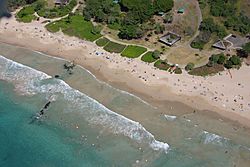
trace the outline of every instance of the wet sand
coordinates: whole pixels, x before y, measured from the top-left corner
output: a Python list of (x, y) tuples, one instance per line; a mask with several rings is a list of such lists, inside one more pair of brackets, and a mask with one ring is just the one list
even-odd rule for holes
[[(214, 111), (223, 116), (250, 127), (250, 94), (249, 90), (250, 82), (247, 74), (250, 68), (244, 65), (240, 70), (235, 70), (231, 71), (233, 77), (232, 79), (227, 71), (218, 75), (205, 78), (199, 77), (192, 77), (185, 73), (181, 75), (170, 74), (166, 72), (156, 69), (151, 65), (144, 63), (138, 59), (132, 59), (124, 58), (116, 54), (111, 54), (98, 47), (93, 43), (66, 36), (61, 33), (52, 34), (46, 31), (41, 23), (42, 18), (40, 22), (35, 22), (28, 24), (19, 23), (13, 18), (11, 19), (3, 19), (0, 23), (0, 41), (4, 43), (20, 46), (45, 53), (51, 55), (73, 61), (89, 70), (99, 79), (111, 84), (111, 85), (139, 96), (146, 101), (158, 106), (165, 106), (166, 101), (179, 102), (183, 103), (195, 109), (204, 110), (209, 110)], [(13, 51), (9, 50), (7, 52), (11, 53)]]

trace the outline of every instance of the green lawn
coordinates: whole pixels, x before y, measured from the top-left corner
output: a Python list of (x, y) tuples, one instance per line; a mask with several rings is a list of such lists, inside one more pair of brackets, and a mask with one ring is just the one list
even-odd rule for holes
[(36, 17), (34, 15), (35, 11), (33, 6), (27, 6), (23, 8), (17, 13), (16, 17), (17, 15), (17, 19), (18, 21), (27, 23), (31, 22), (31, 21), (36, 19)]
[(122, 53), (121, 55), (125, 57), (132, 58), (136, 58), (138, 57), (147, 51), (147, 49), (143, 47), (131, 45), (129, 45)]
[(148, 52), (141, 57), (141, 60), (145, 62), (151, 63), (156, 61), (157, 59), (156, 60), (153, 56), (153, 52), (150, 51)]
[(105, 46), (109, 41), (110, 43), (110, 40), (104, 37), (99, 39), (96, 41), (96, 44), (101, 47)]
[(45, 27), (51, 32), (57, 32), (61, 29), (64, 33), (71, 36), (75, 36), (81, 39), (89, 40), (90, 41), (94, 41), (102, 36), (101, 35), (100, 33), (93, 33), (93, 31), (92, 31), (94, 27), (92, 23), (89, 21), (85, 21), (82, 15), (76, 15), (68, 18), (65, 18), (61, 20), (54, 22), (50, 23)]
[(111, 42), (108, 43), (104, 48), (105, 50), (111, 53), (120, 53), (125, 49), (126, 45), (119, 44), (111, 41)]

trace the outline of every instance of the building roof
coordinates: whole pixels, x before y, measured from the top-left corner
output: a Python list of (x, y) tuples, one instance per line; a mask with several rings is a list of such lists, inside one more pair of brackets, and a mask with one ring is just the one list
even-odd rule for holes
[(53, 3), (58, 4), (65, 4), (69, 2), (69, 0), (55, 0), (55, 2)]
[(158, 15), (162, 16), (166, 13), (163, 12), (158, 12)]
[(121, 1), (119, 0), (113, 0), (114, 1), (112, 2), (117, 4)]
[(171, 46), (180, 40), (181, 38), (179, 35), (172, 32), (168, 32), (167, 34), (161, 37), (159, 41), (163, 43), (169, 45), (167, 46)]
[(217, 41), (216, 43), (212, 45), (214, 47), (219, 49), (226, 50), (227, 48), (240, 49), (241, 49), (243, 45), (250, 41), (250, 39), (246, 37), (237, 36), (232, 34), (231, 34), (227, 36), (222, 40)]
[(179, 8), (178, 11), (178, 13), (184, 13), (185, 11), (185, 9), (183, 8)]
[(214, 44), (212, 46), (219, 49), (225, 50), (230, 47), (233, 46), (231, 45), (233, 44), (228, 41), (224, 40), (220, 40), (218, 41)]

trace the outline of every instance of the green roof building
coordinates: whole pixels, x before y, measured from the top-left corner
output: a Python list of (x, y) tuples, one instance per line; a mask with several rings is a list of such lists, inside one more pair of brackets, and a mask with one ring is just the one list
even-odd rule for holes
[(179, 8), (177, 12), (178, 13), (183, 14), (185, 11), (185, 9), (183, 8)]

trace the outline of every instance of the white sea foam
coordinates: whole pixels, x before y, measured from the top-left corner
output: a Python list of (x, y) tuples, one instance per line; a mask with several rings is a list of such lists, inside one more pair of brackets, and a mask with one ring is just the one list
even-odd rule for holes
[[(155, 107), (150, 104), (144, 100), (137, 96), (133, 94), (126, 91), (123, 91), (123, 90), (112, 87), (111, 85), (98, 79), (94, 74), (87, 69), (81, 66), (77, 65), (78, 67), (82, 69), (88, 73), (94, 78), (96, 79), (96, 81), (109, 87), (124, 94), (126, 94), (135, 98), (147, 105), (156, 109), (158, 107)], [(56, 57), (51, 56), (38, 51), (35, 51), (35, 52), (44, 56), (49, 57), (55, 59), (61, 60), (64, 61), (69, 61), (67, 60), (62, 58)]]
[[(34, 70), (31, 68), (15, 62), (4, 57), (0, 55), (0, 79), (15, 83), (16, 88), (21, 92), (27, 94), (31, 94), (35, 93), (32, 91), (33, 89), (32, 87), (28, 87), (31, 86), (35, 86), (37, 84), (42, 80), (51, 78), (50, 76), (46, 74), (39, 71)], [(28, 86), (26, 86), (24, 85), (30, 85)]]
[(205, 131), (203, 131), (202, 136), (204, 145), (205, 144), (211, 144), (219, 146), (224, 148), (227, 147), (225, 148), (234, 147), (240, 149), (242, 149), (250, 152), (250, 148), (246, 146), (240, 145), (237, 144), (232, 142), (233, 141), (228, 138), (224, 137), (223, 137), (216, 134)]
[(222, 146), (226, 146), (224, 145), (228, 144), (229, 140), (228, 138), (223, 137), (216, 134), (205, 131), (203, 131), (203, 136), (204, 138), (203, 143), (206, 144), (214, 144)]
[(30, 95), (37, 94), (44, 94), (49, 96), (53, 95), (53, 99), (64, 96), (63, 97), (70, 105), (78, 111), (82, 113), (84, 118), (92, 124), (99, 125), (105, 128), (110, 130), (114, 133), (118, 134), (122, 134), (138, 142), (138, 143), (149, 144), (150, 147), (155, 150), (161, 150), (167, 152), (169, 148), (168, 144), (156, 140), (153, 135), (149, 132), (139, 123), (129, 119), (110, 110), (95, 100), (81, 92), (72, 88), (62, 80), (55, 79), (48, 75), (42, 72), (36, 70), (29, 67), (5, 58), (6, 57), (0, 56), (0, 79), (10, 82), (14, 83), (15, 87), (24, 94)]
[(170, 121), (174, 121), (177, 117), (175, 116), (169, 115), (165, 115), (163, 116), (167, 119), (166, 120)]

